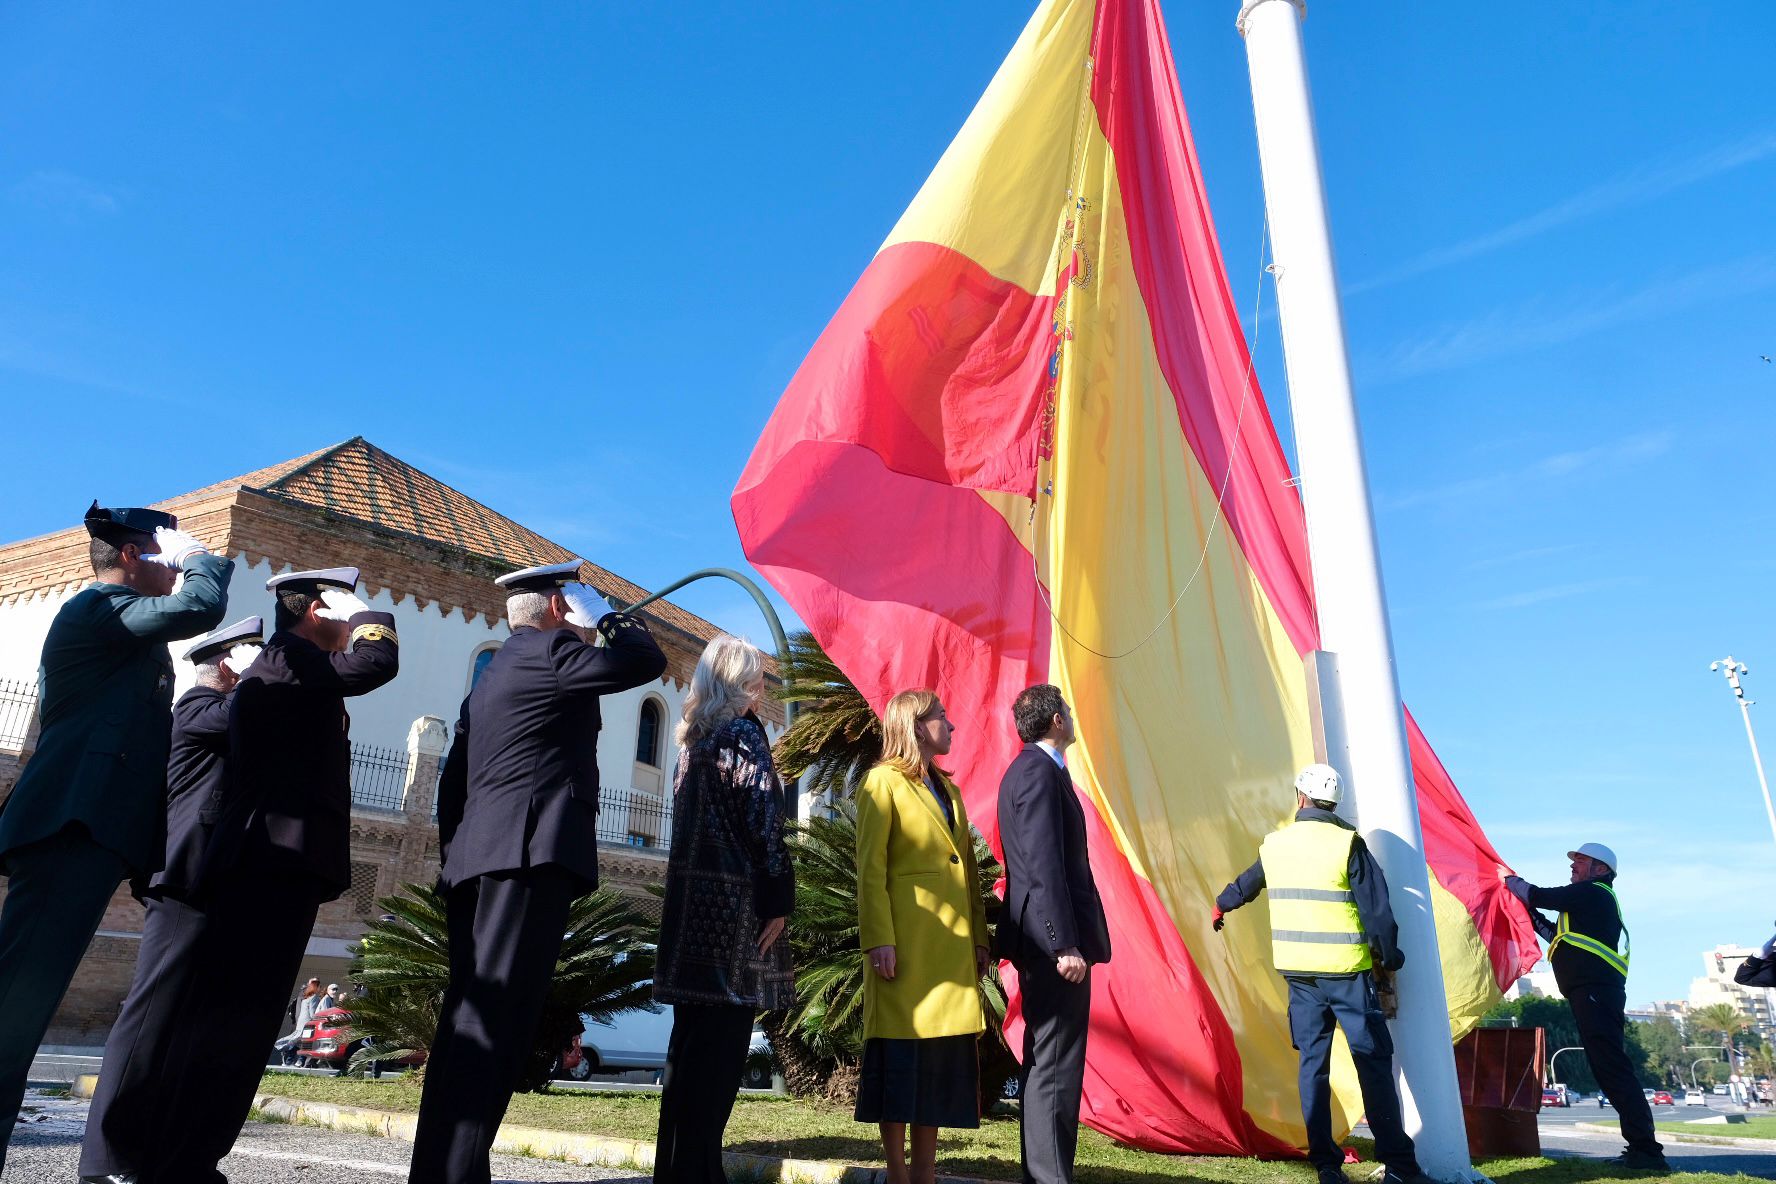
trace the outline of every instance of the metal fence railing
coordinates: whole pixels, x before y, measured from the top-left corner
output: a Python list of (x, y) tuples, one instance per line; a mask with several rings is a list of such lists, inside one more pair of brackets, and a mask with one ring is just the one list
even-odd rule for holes
[(403, 808), (410, 757), (405, 751), (374, 748), (366, 745), (353, 744), (351, 750), (351, 793), (353, 806), (399, 813)]
[(35, 682), (23, 680), (0, 680), (0, 750), (17, 752), (22, 749), (36, 707), (37, 689)]
[(665, 850), (670, 844), (672, 817), (672, 797), (631, 789), (617, 789), (605, 787), (601, 789), (596, 836), (599, 841), (638, 847)]

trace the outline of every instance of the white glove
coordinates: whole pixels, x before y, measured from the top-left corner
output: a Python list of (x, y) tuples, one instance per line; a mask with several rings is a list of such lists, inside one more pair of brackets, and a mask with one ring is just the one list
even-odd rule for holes
[(221, 663), (237, 676), (242, 676), (262, 652), (263, 646), (251, 643), (241, 643), (232, 647)]
[(368, 605), (349, 591), (333, 587), (322, 588), (319, 594), (324, 606), (315, 613), (322, 619), (341, 621), (347, 621), (356, 614), (369, 611)]
[(145, 560), (178, 570), (182, 568), (185, 560), (193, 555), (208, 553), (208, 548), (193, 535), (179, 530), (165, 527), (156, 527), (154, 537), (159, 549), (159, 553), (141, 556)]
[(571, 624), (581, 628), (592, 628), (601, 617), (610, 610), (603, 605), (599, 596), (591, 587), (579, 582), (570, 582), (561, 586), (560, 592), (571, 608), (565, 619)]

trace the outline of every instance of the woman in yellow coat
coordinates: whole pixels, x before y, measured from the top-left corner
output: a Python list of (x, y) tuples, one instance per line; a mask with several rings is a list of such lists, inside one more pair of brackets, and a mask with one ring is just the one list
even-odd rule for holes
[[(970, 826), (958, 789), (932, 761), (949, 752), (953, 729), (937, 696), (927, 689), (894, 695), (883, 712), (884, 757), (868, 774), (857, 795), (859, 939), (869, 963), (864, 986), (865, 1049), (855, 1118), (880, 1124), (890, 1184), (932, 1184), (938, 1128), (979, 1126), (977, 1039), (985, 1027), (978, 986), (987, 964), (989, 939), (979, 888)], [(912, 1127), (911, 1174), (906, 1155), (907, 1127)]]

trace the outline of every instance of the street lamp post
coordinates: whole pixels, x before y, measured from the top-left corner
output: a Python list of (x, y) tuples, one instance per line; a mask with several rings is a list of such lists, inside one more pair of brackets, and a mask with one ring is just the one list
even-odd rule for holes
[[(666, 596), (696, 581), (707, 578), (724, 578), (742, 587), (752, 598), (766, 620), (772, 635), (781, 670), (787, 670), (790, 659), (788, 640), (780, 619), (760, 586), (748, 577), (732, 569), (712, 568), (698, 570), (633, 603), (625, 603), (616, 596), (606, 593), (604, 597), (614, 610), (630, 612), (641, 609)], [(798, 714), (798, 704), (787, 701), (784, 705), (786, 724), (793, 724)]]
[(1776, 838), (1776, 809), (1773, 805), (1768, 783), (1748, 709), (1755, 701), (1747, 699), (1740, 679), (1749, 673), (1748, 668), (1730, 655), (1724, 659), (1710, 663), (1710, 670), (1722, 672), (1737, 699), (1743, 718), (1773, 837)]

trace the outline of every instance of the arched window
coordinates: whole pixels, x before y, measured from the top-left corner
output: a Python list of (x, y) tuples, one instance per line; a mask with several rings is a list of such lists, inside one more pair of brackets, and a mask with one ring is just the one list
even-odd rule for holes
[(468, 690), (472, 690), (498, 650), (499, 645), (489, 645), (475, 651), (472, 657), (472, 664)]
[(661, 767), (660, 742), (664, 719), (664, 713), (658, 699), (648, 697), (641, 706), (638, 727), (636, 753), (636, 762), (655, 768)]

